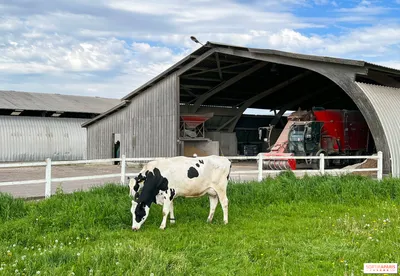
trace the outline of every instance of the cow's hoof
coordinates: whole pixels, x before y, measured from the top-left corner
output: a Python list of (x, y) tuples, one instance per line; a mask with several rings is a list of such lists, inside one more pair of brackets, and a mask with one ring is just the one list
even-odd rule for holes
[(165, 226), (160, 226), (159, 229), (164, 230), (165, 230)]
[(224, 222), (225, 225), (229, 223), (228, 222), (226, 219)]
[(170, 220), (170, 222), (171, 224), (175, 224), (175, 220)]

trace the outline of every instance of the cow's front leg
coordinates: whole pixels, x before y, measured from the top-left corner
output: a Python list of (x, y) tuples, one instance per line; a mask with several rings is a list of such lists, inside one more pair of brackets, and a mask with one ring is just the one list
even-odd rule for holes
[(173, 224), (175, 223), (174, 208), (173, 201), (171, 201), (170, 206), (170, 223)]
[(168, 198), (164, 200), (163, 209), (163, 217), (162, 222), (160, 226), (160, 229), (165, 229), (166, 225), (167, 218), (170, 211), (171, 202)]

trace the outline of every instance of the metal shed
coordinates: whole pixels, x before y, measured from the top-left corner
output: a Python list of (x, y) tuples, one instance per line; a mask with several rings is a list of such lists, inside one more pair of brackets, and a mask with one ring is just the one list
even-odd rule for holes
[(81, 127), (83, 123), (120, 103), (120, 99), (113, 99), (53, 94), (7, 91), (0, 91), (0, 124), (1, 128), (0, 139), (0, 162), (31, 161), (42, 161), (48, 158), (55, 160), (79, 160), (86, 159), (86, 146), (87, 140), (86, 129)]
[[(400, 152), (396, 146), (400, 129), (393, 120), (400, 115), (397, 108), (400, 97), (400, 70), (390, 68), (362, 61), (328, 57), (299, 54), (267, 49), (257, 49), (209, 42), (156, 77), (124, 97), (120, 105), (82, 124), (88, 129), (88, 158), (109, 158), (113, 132), (122, 135), (121, 152), (130, 157), (149, 157), (183, 155), (182, 145), (186, 142), (180, 130), (182, 114), (213, 114), (212, 118), (205, 122), (204, 127), (208, 133), (217, 132), (220, 141), (234, 137), (243, 114), (247, 108), (258, 108), (278, 110), (271, 123), (278, 124), (286, 110), (307, 109), (318, 106), (334, 109), (359, 109), (366, 121), (373, 138), (376, 149), (384, 153), (384, 171), (400, 177)], [(206, 141), (209, 137), (199, 137)]]

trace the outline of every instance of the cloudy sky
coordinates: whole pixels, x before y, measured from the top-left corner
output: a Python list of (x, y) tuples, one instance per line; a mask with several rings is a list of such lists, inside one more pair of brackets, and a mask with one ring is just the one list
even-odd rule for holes
[(120, 98), (133, 90), (199, 47), (189, 39), (190, 35), (194, 35), (202, 42), (208, 41), (321, 55), (364, 60), (400, 69), (400, 0), (373, 1), (347, 0), (210, 0), (81, 0), (2, 0), (0, 6), (0, 90), (11, 90), (96, 96)]

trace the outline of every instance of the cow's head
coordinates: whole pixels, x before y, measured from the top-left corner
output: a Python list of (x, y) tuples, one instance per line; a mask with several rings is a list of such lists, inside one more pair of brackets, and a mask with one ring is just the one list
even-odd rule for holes
[(128, 177), (129, 183), (129, 195), (133, 197), (135, 201), (139, 198), (140, 193), (143, 187), (145, 179), (146, 179), (140, 172), (139, 175), (137, 177), (131, 178)]
[(147, 218), (149, 214), (150, 207), (152, 203), (156, 203), (156, 198), (157, 194), (161, 191), (167, 191), (168, 187), (168, 180), (162, 176), (159, 169), (156, 168), (152, 171), (146, 171), (143, 186), (142, 192), (138, 196), (138, 200), (132, 200), (131, 212), (132, 214), (132, 230), (139, 230)]

